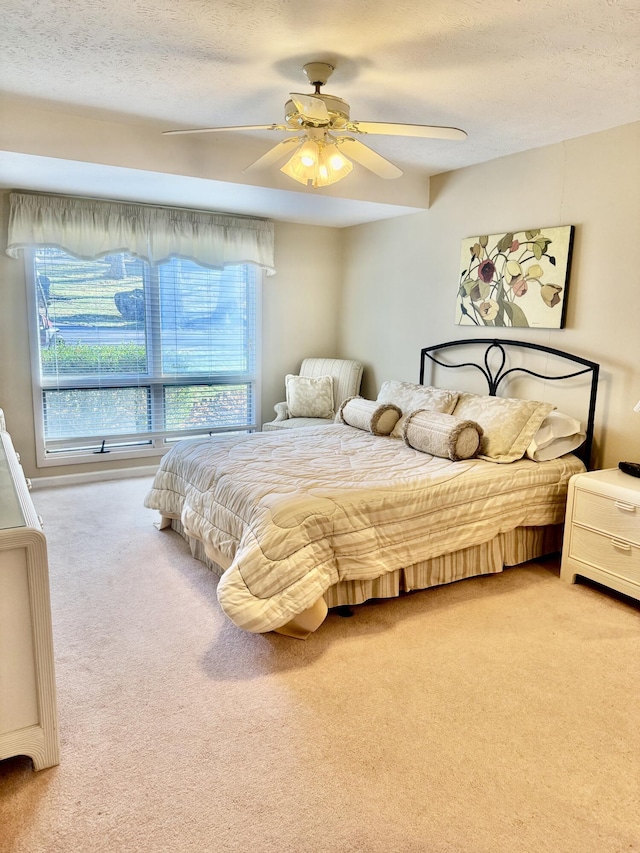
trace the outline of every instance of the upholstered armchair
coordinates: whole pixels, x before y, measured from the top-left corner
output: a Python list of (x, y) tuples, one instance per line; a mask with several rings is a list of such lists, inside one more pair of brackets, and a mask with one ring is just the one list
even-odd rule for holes
[[(263, 431), (315, 426), (333, 423), (337, 411), (344, 400), (359, 393), (363, 369), (362, 363), (350, 360), (323, 358), (306, 358), (302, 362), (298, 376), (288, 375), (285, 380), (287, 401), (275, 404), (276, 420), (263, 424)], [(330, 376), (331, 382), (325, 378)]]

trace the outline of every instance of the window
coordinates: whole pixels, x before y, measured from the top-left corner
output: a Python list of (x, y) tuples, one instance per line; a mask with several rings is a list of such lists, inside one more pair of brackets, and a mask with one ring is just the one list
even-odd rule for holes
[(256, 333), (257, 325), (257, 278), (262, 275), (253, 265), (234, 265), (218, 271), (178, 258), (154, 266), (130, 254), (118, 253), (92, 260), (81, 260), (57, 248), (36, 248), (27, 257), (32, 280), (34, 345), (34, 398), (41, 448), (39, 460), (49, 464), (85, 461), (110, 452), (109, 460), (125, 455), (159, 454), (180, 437), (256, 429), (257, 401)]

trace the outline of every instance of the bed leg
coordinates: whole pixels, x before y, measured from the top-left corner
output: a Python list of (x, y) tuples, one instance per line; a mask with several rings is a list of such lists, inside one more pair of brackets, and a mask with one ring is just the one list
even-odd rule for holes
[(348, 618), (354, 616), (354, 612), (352, 608), (348, 605), (341, 605), (334, 608), (333, 607), (333, 611), (339, 616), (344, 618)]
[(165, 516), (161, 516), (160, 521), (154, 524), (158, 530), (162, 530), (166, 528), (171, 526), (171, 518)]

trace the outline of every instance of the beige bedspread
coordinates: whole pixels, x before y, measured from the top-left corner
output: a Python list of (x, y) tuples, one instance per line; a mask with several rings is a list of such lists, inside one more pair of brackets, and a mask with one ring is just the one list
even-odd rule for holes
[(277, 629), (314, 604), (330, 586), (342, 580), (369, 579), (434, 556), (479, 544), (515, 527), (557, 524), (563, 521), (568, 478), (584, 468), (573, 455), (543, 464), (525, 460), (505, 465), (476, 460), (455, 463), (413, 450), (397, 439), (375, 436), (343, 424), (314, 428), (179, 442), (164, 458), (144, 504), (168, 517), (180, 518), (186, 534), (201, 540), (208, 556), (226, 569), (219, 582), (218, 597), (224, 611), (236, 625), (255, 633)]

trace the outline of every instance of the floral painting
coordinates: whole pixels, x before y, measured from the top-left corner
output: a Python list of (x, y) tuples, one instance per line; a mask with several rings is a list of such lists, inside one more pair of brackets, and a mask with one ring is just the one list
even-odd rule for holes
[(456, 324), (463, 325), (509, 327), (563, 328), (566, 311), (566, 291), (568, 282), (574, 226), (562, 226), (501, 234), (472, 237), (463, 240), (456, 309)]

